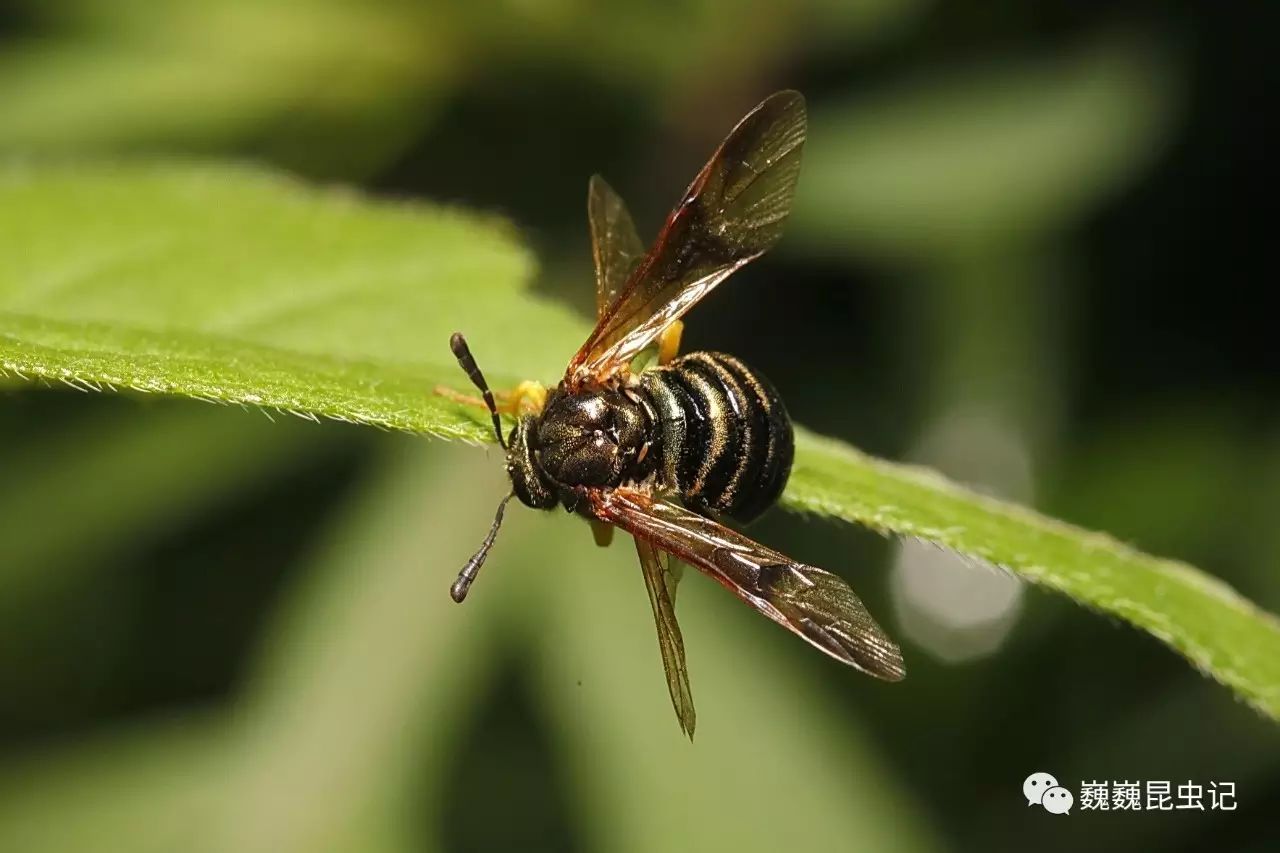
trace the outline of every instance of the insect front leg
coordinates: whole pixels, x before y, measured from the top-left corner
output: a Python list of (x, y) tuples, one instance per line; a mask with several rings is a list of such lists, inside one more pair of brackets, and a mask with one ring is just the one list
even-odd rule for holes
[(519, 383), (514, 391), (501, 395), (504, 401), (503, 405), (511, 408), (503, 410), (513, 414), (518, 414), (525, 412), (535, 414), (541, 412), (544, 407), (548, 394), (547, 388), (537, 381), (526, 380)]
[[(545, 386), (535, 381), (523, 381), (510, 391), (498, 391), (493, 394), (497, 400), (497, 410), (504, 414), (518, 415), (524, 413), (538, 413), (544, 407), (548, 392)], [(482, 398), (462, 393), (448, 387), (442, 385), (434, 387), (434, 393), (461, 404), (486, 408), (486, 404)]]
[(677, 357), (681, 340), (684, 322), (678, 320), (673, 322), (660, 334), (659, 342), (658, 365), (664, 365), (669, 363)]

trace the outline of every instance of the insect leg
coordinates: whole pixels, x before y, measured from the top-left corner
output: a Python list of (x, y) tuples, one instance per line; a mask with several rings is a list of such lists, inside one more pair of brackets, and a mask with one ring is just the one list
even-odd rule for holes
[[(540, 412), (544, 405), (548, 393), (546, 388), (540, 383), (532, 381), (523, 381), (512, 391), (493, 391), (496, 401), (496, 408), (500, 413), (518, 415), (525, 411), (535, 413)], [(482, 398), (462, 393), (443, 385), (438, 385), (433, 389), (434, 393), (452, 401), (465, 405), (487, 408), (487, 404)]]
[(600, 547), (608, 547), (613, 540), (614, 526), (610, 524), (593, 519), (589, 519), (590, 524), (596, 545)]
[(483, 408), (487, 408), (485, 401), (482, 398), (462, 393), (448, 387), (441, 385), (437, 385), (433, 390), (436, 395), (444, 397), (456, 403)]
[(519, 383), (513, 392), (503, 395), (504, 399), (503, 404), (499, 407), (502, 411), (513, 414), (520, 414), (526, 402), (529, 404), (529, 410), (534, 413), (542, 412), (549, 391), (539, 382), (526, 380)]
[(683, 328), (683, 322), (678, 320), (670, 324), (662, 333), (659, 338), (659, 346), (658, 365), (664, 365), (675, 359), (678, 354)]

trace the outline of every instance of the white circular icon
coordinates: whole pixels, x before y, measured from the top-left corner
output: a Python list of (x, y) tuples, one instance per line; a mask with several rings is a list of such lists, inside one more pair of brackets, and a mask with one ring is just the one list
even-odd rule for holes
[(1027, 800), (1027, 806), (1044, 804), (1042, 798), (1045, 792), (1052, 788), (1057, 788), (1059, 784), (1055, 777), (1048, 773), (1042, 772), (1035, 772), (1027, 777), (1023, 785), (1023, 793)]
[(1052, 787), (1043, 793), (1042, 804), (1046, 811), (1056, 814), (1067, 814), (1073, 805), (1074, 799), (1071, 792), (1061, 787)]

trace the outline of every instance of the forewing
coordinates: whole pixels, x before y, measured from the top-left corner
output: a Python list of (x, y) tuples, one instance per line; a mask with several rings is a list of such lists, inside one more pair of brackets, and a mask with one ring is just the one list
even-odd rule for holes
[(906, 676), (900, 650), (878, 626), (851, 588), (839, 577), (814, 567), (800, 564), (716, 522), (639, 491), (625, 488), (590, 492), (593, 513), (659, 548), (711, 575), (747, 603), (830, 656), (864, 672), (894, 682)]
[(645, 251), (624, 201), (600, 175), (594, 175), (589, 179), (588, 200), (588, 213), (595, 266), (597, 319), (603, 315), (643, 256)]
[(668, 568), (668, 558), (648, 541), (637, 537), (635, 543), (655, 620), (659, 645), (670, 696), (679, 722), (686, 735), (692, 739), (697, 721), (689, 683), (682, 636), (674, 610), (674, 583)]
[(666, 328), (739, 267), (764, 253), (778, 240), (792, 204), (806, 131), (805, 102), (799, 92), (785, 91), (769, 97), (743, 118), (700, 172), (668, 218), (654, 246), (628, 278), (625, 285), (600, 316), (596, 328), (572, 360), (565, 377), (574, 383), (585, 376), (609, 375), (624, 366)]

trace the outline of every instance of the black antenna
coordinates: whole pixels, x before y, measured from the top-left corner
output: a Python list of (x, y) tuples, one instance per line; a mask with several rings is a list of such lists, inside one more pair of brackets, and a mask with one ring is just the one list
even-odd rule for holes
[[(462, 334), (455, 331), (450, 340), (450, 347), (458, 362), (468, 377), (481, 392), (486, 406), (490, 412), (496, 437), (504, 450), (508, 448), (502, 434), (501, 423), (493, 395), (474, 359)], [(499, 509), (499, 520), (501, 517), (501, 508)], [(455, 595), (455, 600), (462, 600)], [(483, 550), (487, 552), (487, 545)]]
[(471, 585), (475, 579), (495, 540), (502, 521), (506, 504), (514, 496), (513, 492), (503, 498), (498, 507), (493, 524), (479, 549), (468, 561), (451, 587), (450, 592), (451, 596), (455, 602), (462, 603), (466, 597)]

